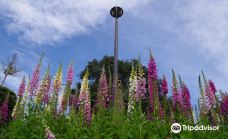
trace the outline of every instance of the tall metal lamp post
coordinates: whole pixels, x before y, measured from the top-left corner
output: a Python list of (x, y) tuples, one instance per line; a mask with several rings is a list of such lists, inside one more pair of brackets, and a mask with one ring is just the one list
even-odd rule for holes
[(113, 78), (113, 86), (112, 90), (113, 96), (116, 93), (117, 89), (118, 68), (118, 18), (122, 16), (123, 14), (123, 9), (120, 7), (117, 6), (113, 7), (110, 11), (111, 17), (112, 15), (115, 19), (115, 30), (114, 45), (114, 63)]

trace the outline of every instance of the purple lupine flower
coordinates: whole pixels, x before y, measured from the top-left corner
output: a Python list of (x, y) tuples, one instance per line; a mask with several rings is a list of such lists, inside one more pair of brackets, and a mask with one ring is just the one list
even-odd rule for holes
[(136, 102), (137, 102), (141, 99), (145, 99), (146, 92), (146, 88), (145, 85), (146, 87), (146, 82), (145, 78), (142, 78), (137, 80), (136, 95), (135, 93), (136, 98)]
[(51, 131), (49, 127), (46, 127), (45, 131), (45, 135), (46, 139), (56, 139), (55, 136)]
[(172, 87), (172, 101), (173, 109), (176, 109), (178, 103), (180, 99), (179, 95), (180, 97), (179, 92), (177, 82), (175, 74), (175, 73), (172, 69), (173, 74)]
[(71, 84), (73, 80), (74, 73), (73, 64), (70, 64), (69, 69), (68, 67), (67, 78), (67, 83)]
[(3, 124), (5, 124), (7, 122), (9, 113), (9, 108), (8, 104), (9, 100), (9, 93), (6, 97), (6, 98), (3, 103), (1, 107), (0, 108), (0, 119), (1, 117), (0, 125)]
[[(153, 113), (154, 111), (159, 112), (159, 108), (161, 107), (159, 105), (160, 101), (159, 103), (158, 93), (157, 82), (156, 84), (157, 80), (157, 76), (158, 77), (156, 64), (155, 60), (152, 55), (150, 50), (150, 60), (148, 66), (148, 79), (149, 95), (149, 108), (150, 108), (149, 112)], [(159, 114), (158, 112), (157, 114)]]
[(215, 91), (217, 91), (215, 86), (212, 80), (209, 80), (208, 83), (214, 94), (217, 92)]
[(188, 87), (184, 84), (182, 88), (182, 102), (183, 110), (185, 113), (190, 112), (192, 107), (191, 108), (191, 104), (190, 99), (191, 99), (190, 94)]
[(35, 93), (38, 88), (39, 81), (40, 75), (40, 69), (43, 55), (42, 57), (41, 55), (41, 57), (38, 64), (37, 65), (34, 71), (33, 70), (33, 74), (30, 82), (29, 88), (28, 92), (29, 90), (29, 96), (32, 96), (37, 95)]
[(222, 114), (224, 115), (228, 115), (228, 95), (224, 96), (221, 102), (220, 109)]
[(25, 78), (24, 76), (19, 87), (18, 94), (19, 97), (22, 97), (24, 92), (25, 92)]
[(161, 88), (162, 96), (166, 96), (168, 92), (168, 85), (166, 80), (166, 76), (165, 78), (164, 74), (161, 82)]
[(98, 105), (104, 107), (102, 108), (106, 108), (108, 107), (109, 99), (109, 95), (108, 90), (109, 92), (108, 87), (107, 80), (104, 67), (103, 67), (101, 75), (99, 81), (98, 90), (97, 103)]

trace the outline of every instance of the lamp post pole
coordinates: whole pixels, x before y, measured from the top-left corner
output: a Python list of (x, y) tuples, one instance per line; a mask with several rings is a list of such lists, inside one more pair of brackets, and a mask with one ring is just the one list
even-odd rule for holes
[(118, 18), (122, 16), (123, 14), (123, 9), (121, 7), (115, 6), (117, 7), (113, 7), (110, 12), (111, 16), (113, 16), (115, 19), (115, 30), (114, 45), (114, 63), (113, 76), (112, 93), (114, 96), (117, 90), (117, 86), (118, 74)]

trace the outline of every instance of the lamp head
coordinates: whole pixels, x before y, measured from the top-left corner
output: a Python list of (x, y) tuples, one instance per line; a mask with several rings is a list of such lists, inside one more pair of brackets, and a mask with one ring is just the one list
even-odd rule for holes
[(117, 19), (118, 18), (122, 16), (123, 14), (123, 9), (120, 7), (116, 6), (114, 7), (110, 10), (110, 14), (115, 18)]

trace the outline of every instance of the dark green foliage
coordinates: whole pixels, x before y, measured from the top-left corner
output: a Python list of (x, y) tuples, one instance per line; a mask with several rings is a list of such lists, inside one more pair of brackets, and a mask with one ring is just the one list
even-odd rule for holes
[(9, 93), (9, 115), (11, 115), (14, 107), (16, 103), (17, 99), (16, 94), (11, 90), (5, 87), (1, 86), (0, 87), (0, 106), (1, 106), (5, 99), (8, 93)]
[[(90, 88), (91, 98), (91, 104), (94, 105), (97, 91), (99, 79), (103, 66), (105, 66), (105, 69), (108, 80), (109, 82), (109, 74), (108, 72), (110, 68), (110, 70), (111, 75), (113, 72), (113, 67), (114, 65), (113, 60), (114, 62), (113, 56), (104, 56), (101, 60), (93, 59), (92, 61), (88, 62), (88, 64), (79, 76), (80, 76), (81, 80), (87, 69), (89, 69)], [(128, 89), (128, 86), (131, 68), (132, 68), (132, 63), (136, 64), (138, 61), (135, 59), (131, 59), (133, 60), (119, 60), (118, 63), (118, 71), (119, 75), (118, 76), (122, 83), (124, 90), (129, 90)], [(147, 69), (144, 65), (143, 68), (145, 74), (146, 72), (145, 77), (147, 76)], [(127, 98), (125, 98), (129, 95), (125, 93), (124, 98), (125, 103), (127, 102)], [(123, 91), (125, 92), (127, 91)]]

